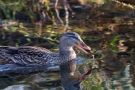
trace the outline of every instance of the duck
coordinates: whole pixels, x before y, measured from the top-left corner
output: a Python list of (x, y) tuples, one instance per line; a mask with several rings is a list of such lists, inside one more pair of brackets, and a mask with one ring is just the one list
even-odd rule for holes
[(42, 47), (32, 46), (20, 46), (16, 47), (14, 46), (0, 46), (0, 65), (7, 64), (15, 64), (28, 66), (45, 65), (60, 65), (69, 61), (74, 60), (76, 59), (77, 55), (74, 49), (74, 47), (77, 47), (82, 51), (88, 54), (94, 55), (90, 47), (84, 43), (84, 42), (81, 38), (79, 34), (75, 32), (65, 32), (61, 37), (59, 43), (59, 52), (53, 52), (47, 49)]

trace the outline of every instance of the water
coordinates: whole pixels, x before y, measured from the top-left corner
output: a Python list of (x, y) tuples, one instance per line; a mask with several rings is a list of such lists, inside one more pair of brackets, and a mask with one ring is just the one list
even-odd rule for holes
[[(122, 5), (121, 3), (117, 3), (113, 1), (107, 1), (103, 4), (104, 3), (90, 3), (83, 6), (77, 3), (71, 1), (70, 4), (74, 12), (71, 11), (69, 15), (72, 13), (72, 16), (69, 16), (65, 21), (64, 15), (65, 17), (65, 11), (60, 3), (58, 10), (60, 10), (60, 17), (54, 14), (56, 21), (55, 23), (49, 16), (46, 17), (42, 16), (42, 21), (38, 20), (37, 21), (29, 22), (29, 17), (23, 19), (21, 23), (13, 23), (13, 19), (10, 18), (12, 23), (9, 24), (10, 21), (7, 19), (2, 19), (0, 24), (2, 24), (0, 28), (0, 45), (4, 45), (19, 46), (24, 45), (35, 46), (39, 46), (44, 47), (52, 51), (57, 52), (58, 50), (59, 39), (66, 30), (67, 27), (67, 31), (73, 31), (78, 32), (86, 44), (90, 46), (94, 52), (99, 51), (97, 56), (93, 60), (93, 57), (87, 54), (81, 52), (77, 50), (78, 54), (78, 59), (74, 62), (69, 62), (63, 65), (59, 68), (58, 66), (54, 67), (49, 67), (48, 72), (21, 76), (9, 78), (6, 77), (0, 78), (0, 89), (9, 90), (63, 90), (62, 86), (65, 88), (71, 88), (69, 90), (80, 90), (76, 88), (82, 88), (82, 90), (135, 90), (135, 64), (134, 60), (135, 56), (135, 49), (134, 51), (135, 43), (135, 29), (134, 31), (135, 25), (135, 21), (133, 9), (129, 8), (126, 4)], [(22, 12), (29, 13), (25, 9), (16, 14), (23, 14), (22, 18), (23, 17), (28, 14), (20, 13)], [(35, 11), (34, 7), (35, 3), (34, 3), (27, 7), (28, 10), (32, 9), (32, 6)], [(74, 67), (78, 68), (70, 72), (69, 71)], [(7, 16), (11, 14), (7, 13), (9, 12), (5, 12)], [(48, 15), (53, 14), (48, 11)], [(47, 11), (43, 12), (47, 15)], [(15, 19), (20, 19), (20, 16)], [(62, 20), (66, 23), (62, 23), (61, 19)], [(51, 5), (55, 3), (52, 1)], [(35, 15), (35, 13), (31, 14), (31, 18), (33, 14)], [(91, 68), (98, 68), (94, 70)], [(61, 24), (67, 25), (65, 26)], [(21, 4), (20, 7), (21, 9)], [(66, 66), (66, 71), (65, 69)], [(61, 74), (60, 72), (61, 69)]]

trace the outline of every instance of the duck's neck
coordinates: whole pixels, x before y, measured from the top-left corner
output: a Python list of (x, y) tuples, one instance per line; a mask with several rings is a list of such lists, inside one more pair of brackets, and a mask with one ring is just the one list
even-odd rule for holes
[(49, 61), (45, 63), (48, 65), (60, 65), (72, 60), (76, 59), (76, 54), (74, 50), (73, 51), (73, 47), (67, 47), (65, 46), (61, 47), (60, 45), (59, 52), (60, 53), (52, 53), (51, 55), (51, 59), (47, 60)]
[(73, 47), (69, 46), (71, 47), (61, 46), (60, 45), (59, 55), (60, 53), (60, 58), (64, 61), (66, 62), (72, 60), (76, 58), (76, 54), (74, 50), (73, 51)]

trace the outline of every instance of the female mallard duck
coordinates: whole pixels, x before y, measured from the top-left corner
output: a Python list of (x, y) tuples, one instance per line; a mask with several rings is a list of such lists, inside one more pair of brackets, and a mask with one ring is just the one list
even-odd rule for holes
[(75, 46), (79, 48), (83, 51), (87, 53), (89, 53), (93, 55), (92, 51), (91, 53), (91, 48), (85, 44), (81, 38), (77, 33), (73, 32), (68, 32), (64, 34), (60, 39), (59, 53), (55, 53), (48, 50), (44, 48), (40, 47), (24, 46), (17, 47), (5, 46), (0, 46), (0, 64), (10, 64), (8, 63), (24, 65), (28, 66), (39, 65), (59, 65), (63, 63), (67, 62), (71, 60), (74, 60), (76, 58), (76, 54), (73, 48)]

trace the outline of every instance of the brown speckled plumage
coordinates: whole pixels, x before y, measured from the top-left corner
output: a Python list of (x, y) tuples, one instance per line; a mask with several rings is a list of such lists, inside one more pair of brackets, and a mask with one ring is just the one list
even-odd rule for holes
[(29, 66), (36, 65), (59, 65), (68, 61), (73, 60), (76, 58), (76, 54), (74, 50), (73, 49), (74, 46), (78, 46), (77, 45), (79, 41), (84, 44), (82, 40), (78, 34), (74, 32), (68, 32), (66, 33), (61, 37), (60, 41), (60, 45), (59, 49), (60, 47), (59, 53), (56, 53), (52, 52), (45, 48), (33, 46), (22, 46), (18, 47), (6, 46), (0, 46), (0, 64), (14, 63), (17, 64)]

